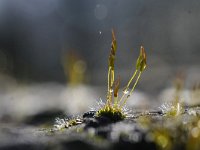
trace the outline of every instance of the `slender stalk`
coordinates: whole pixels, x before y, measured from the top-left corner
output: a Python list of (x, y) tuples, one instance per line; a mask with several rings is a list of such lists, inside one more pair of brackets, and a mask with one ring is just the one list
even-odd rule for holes
[(133, 75), (129, 81), (125, 89), (124, 90), (123, 94), (118, 103), (122, 103), (121, 102), (126, 94), (125, 92), (127, 91), (131, 83), (135, 77), (138, 71), (139, 70), (135, 70), (134, 74)]
[(111, 67), (109, 67), (108, 72), (108, 85), (107, 98), (107, 104), (110, 105), (111, 91), (111, 81), (110, 80), (111, 76), (110, 78), (111, 74)]
[(135, 83), (134, 84), (134, 85), (130, 92), (125, 99), (121, 106), (122, 107), (126, 104), (127, 100), (130, 96), (134, 90), (138, 82), (140, 77), (141, 77), (141, 73), (143, 72), (140, 71)]
[(142, 72), (140, 71), (136, 81), (131, 91), (130, 92), (131, 95), (134, 90), (138, 82)]
[(112, 70), (111, 68), (111, 88), (112, 88), (114, 81), (114, 76), (115, 78), (114, 72), (113, 68)]
[(110, 108), (112, 101), (112, 95), (113, 89), (112, 89), (114, 81), (114, 64), (115, 58), (116, 48), (117, 48), (115, 35), (113, 29), (112, 32), (112, 40), (110, 53), (109, 57), (108, 61), (109, 59), (109, 63), (108, 66), (109, 64), (108, 75), (108, 87), (107, 100), (107, 104)]
[(138, 70), (135, 70), (134, 74), (133, 75), (129, 81), (126, 88), (127, 90), (130, 85), (132, 81), (135, 77), (135, 75), (136, 75)]
[(114, 97), (114, 108), (117, 108), (118, 102), (118, 97)]
[(111, 69), (110, 82), (110, 99), (109, 100), (111, 105), (112, 103), (112, 94), (113, 90), (114, 76), (114, 71), (115, 70)]

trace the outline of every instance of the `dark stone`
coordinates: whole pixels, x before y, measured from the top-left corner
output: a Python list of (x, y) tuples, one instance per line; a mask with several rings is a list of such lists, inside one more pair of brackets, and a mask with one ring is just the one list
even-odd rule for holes
[(75, 141), (66, 142), (62, 142), (61, 145), (61, 149), (62, 149), (65, 150), (63, 149), (76, 150), (92, 150), (96, 149), (92, 146), (90, 146), (92, 145), (81, 140), (73, 140)]
[(142, 141), (135, 143), (129, 141), (125, 141), (121, 139), (120, 138), (119, 142), (118, 142), (114, 144), (113, 145), (113, 150), (123, 150), (121, 149), (128, 150), (134, 150), (132, 149), (141, 150), (157, 150), (157, 148), (155, 144), (153, 143), (147, 143), (146, 141)]
[(96, 128), (99, 127), (99, 123), (98, 120), (97, 120), (94, 118), (85, 118), (84, 121), (85, 125), (85, 129), (89, 128), (90, 127)]
[(87, 112), (83, 114), (83, 118), (93, 118), (96, 112), (97, 111), (90, 111), (88, 112)]
[(96, 135), (97, 135), (104, 138), (109, 139), (110, 134), (112, 130), (112, 128), (109, 124), (108, 126), (105, 126), (97, 129), (96, 131)]

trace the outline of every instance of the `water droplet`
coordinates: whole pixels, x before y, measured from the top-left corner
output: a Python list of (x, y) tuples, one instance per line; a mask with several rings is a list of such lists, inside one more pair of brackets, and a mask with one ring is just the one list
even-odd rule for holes
[(110, 93), (114, 92), (113, 91), (113, 89), (110, 89)]
[(102, 33), (100, 30), (99, 32), (100, 36)]
[(128, 94), (130, 92), (128, 91), (130, 90), (127, 89), (123, 90), (124, 95), (125, 94)]

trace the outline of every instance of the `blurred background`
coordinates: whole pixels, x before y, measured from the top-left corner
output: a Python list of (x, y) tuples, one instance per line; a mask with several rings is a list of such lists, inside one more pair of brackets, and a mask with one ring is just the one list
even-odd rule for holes
[(105, 99), (106, 95), (108, 56), (110, 50), (111, 38), (111, 28), (115, 30), (118, 47), (116, 59), (116, 74), (121, 76), (121, 89), (125, 86), (132, 74), (135, 68), (135, 64), (139, 51), (140, 45), (144, 45), (147, 55), (147, 60), (148, 66), (143, 74), (134, 94), (133, 94), (127, 104), (131, 107), (141, 106), (147, 108), (151, 105), (157, 106), (164, 101), (173, 99), (174, 83), (178, 80), (184, 81), (182, 96), (181, 100), (188, 104), (195, 104), (199, 102), (197, 91), (195, 95), (190, 92), (193, 87), (200, 88), (197, 84), (200, 80), (200, 49), (200, 1), (196, 0), (178, 0), (174, 1), (146, 0), (86, 0), (82, 1), (70, 0), (0, 0), (0, 120), (5, 122), (10, 121), (24, 121), (32, 123), (43, 120), (49, 116), (67, 115), (78, 114), (90, 110), (90, 107), (95, 107), (96, 103), (100, 98)]

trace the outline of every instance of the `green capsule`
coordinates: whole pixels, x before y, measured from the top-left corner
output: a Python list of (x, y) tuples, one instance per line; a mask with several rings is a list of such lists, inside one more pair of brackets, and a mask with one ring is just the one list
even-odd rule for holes
[(137, 60), (136, 65), (136, 69), (141, 71), (142, 72), (145, 70), (146, 66), (146, 54), (143, 46), (141, 46), (140, 50), (140, 54)]

